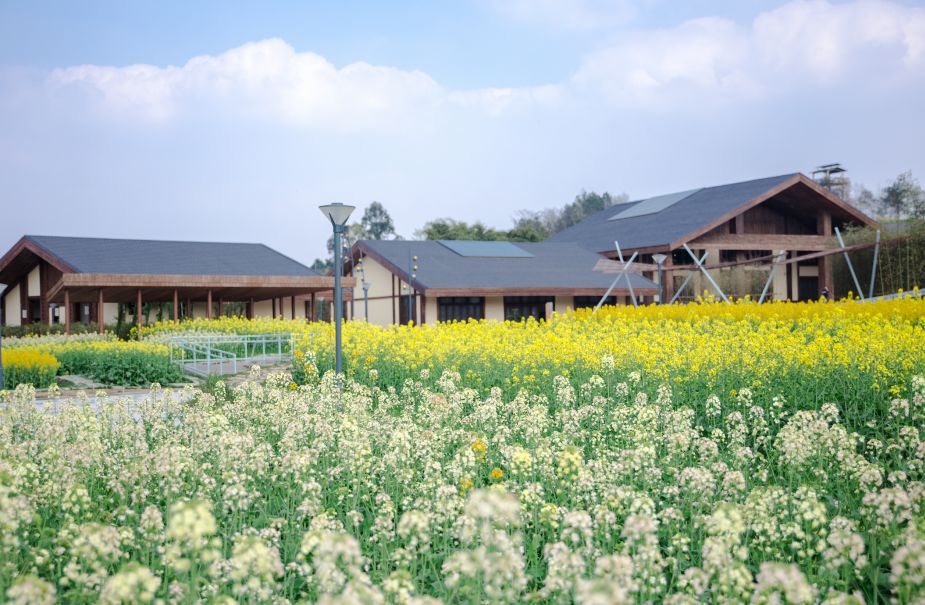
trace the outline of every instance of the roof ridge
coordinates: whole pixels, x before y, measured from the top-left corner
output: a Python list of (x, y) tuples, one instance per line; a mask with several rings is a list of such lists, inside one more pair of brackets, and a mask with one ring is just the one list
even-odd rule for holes
[(208, 244), (247, 245), (270, 247), (262, 242), (244, 242), (222, 241), (190, 240), (168, 239), (138, 238), (120, 238), (108, 237), (86, 236), (48, 235), (27, 234), (23, 237), (30, 239), (45, 238), (104, 241), (131, 242), (177, 243)]

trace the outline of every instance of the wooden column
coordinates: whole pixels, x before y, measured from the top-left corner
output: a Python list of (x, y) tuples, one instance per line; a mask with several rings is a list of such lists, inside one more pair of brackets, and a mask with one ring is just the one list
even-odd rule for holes
[(192, 300), (188, 297), (186, 300), (186, 317), (190, 319), (194, 318), (193, 317), (193, 309), (191, 301)]
[(291, 298), (291, 318), (294, 320), (296, 317), (296, 306), (295, 297), (294, 294)]
[(71, 305), (70, 301), (69, 290), (65, 288), (64, 293), (65, 326), (65, 334), (70, 336), (71, 318)]
[(252, 319), (254, 318), (255, 306), (255, 302), (253, 298), (250, 298), (249, 303), (247, 309), (247, 317), (248, 319)]
[(142, 293), (141, 288), (137, 289), (136, 306), (136, 319), (139, 336), (141, 331), (142, 325)]
[(219, 298), (218, 309), (218, 316), (219, 318), (223, 317), (223, 315), (224, 301), (222, 297)]
[(98, 295), (97, 317), (98, 325), (98, 330), (101, 335), (104, 333), (104, 323), (105, 319), (104, 304), (104, 298), (103, 289), (100, 287)]
[(310, 313), (309, 318), (313, 323), (316, 319), (316, 295), (313, 291), (310, 296)]
[(207, 292), (207, 319), (210, 320), (212, 319), (212, 292), (210, 288)]
[(173, 319), (174, 323), (178, 323), (179, 319), (179, 308), (178, 310), (179, 305), (178, 290), (174, 288), (173, 297)]
[[(821, 297), (824, 288), (828, 288), (831, 297), (834, 299), (834, 277), (832, 269), (832, 256), (826, 256), (818, 259), (818, 293)], [(833, 233), (832, 218), (830, 212), (826, 211), (820, 211), (817, 223), (817, 231), (819, 235), (830, 237)]]
[(662, 277), (663, 281), (662, 294), (664, 300), (660, 301), (660, 304), (665, 304), (670, 301), (674, 294), (673, 273), (672, 269), (673, 265), (673, 260), (671, 251), (668, 251), (666, 259), (663, 264), (663, 272)]

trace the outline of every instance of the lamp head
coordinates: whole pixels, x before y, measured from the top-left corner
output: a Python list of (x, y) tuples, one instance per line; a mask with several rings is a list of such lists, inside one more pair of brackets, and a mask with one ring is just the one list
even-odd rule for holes
[(330, 221), (334, 227), (343, 227), (347, 222), (355, 207), (351, 205), (339, 203), (330, 204), (319, 206), (319, 208), (322, 212)]
[(652, 258), (655, 263), (659, 266), (663, 264), (667, 258), (667, 255), (659, 253), (657, 253), (652, 255)]

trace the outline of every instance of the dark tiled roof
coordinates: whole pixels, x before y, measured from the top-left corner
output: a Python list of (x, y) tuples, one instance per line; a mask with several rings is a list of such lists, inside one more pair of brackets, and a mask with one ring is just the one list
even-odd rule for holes
[[(551, 288), (593, 288), (606, 289), (617, 275), (592, 270), (602, 257), (573, 243), (554, 243), (550, 242), (528, 243), (514, 243), (532, 256), (526, 257), (469, 257), (461, 256), (437, 241), (390, 240), (386, 241), (364, 240), (359, 243), (397, 267), (406, 277), (409, 255), (418, 255), (417, 282), (425, 288), (446, 289), (471, 288)], [(654, 282), (637, 274), (631, 274), (633, 288), (658, 288)], [(627, 288), (624, 280), (617, 284), (617, 288)]]
[(609, 220), (616, 215), (645, 200), (640, 200), (607, 208), (549, 238), (549, 242), (574, 242), (596, 252), (615, 250), (613, 241), (618, 240), (621, 248), (628, 249), (667, 245), (710, 223), (798, 174), (789, 174), (778, 176), (699, 189), (672, 205), (656, 213), (628, 218)]
[(166, 241), (46, 236), (26, 236), (26, 238), (60, 259), (79, 273), (173, 275), (308, 276), (318, 275), (315, 271), (262, 244)]

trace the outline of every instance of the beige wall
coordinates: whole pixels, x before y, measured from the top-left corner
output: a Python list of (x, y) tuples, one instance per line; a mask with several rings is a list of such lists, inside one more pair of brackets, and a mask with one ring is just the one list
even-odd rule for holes
[(40, 270), (37, 265), (29, 274), (27, 279), (28, 289), (28, 297), (36, 297), (41, 296), (41, 289)]
[(21, 314), (20, 291), (20, 286), (17, 285), (5, 293), (4, 310), (4, 324), (10, 326), (20, 326), (22, 323)]
[(504, 321), (504, 308), (503, 297), (497, 296), (499, 297), (485, 297), (485, 319), (487, 320)]
[(574, 309), (574, 296), (555, 296), (554, 309), (556, 313), (564, 314)]

